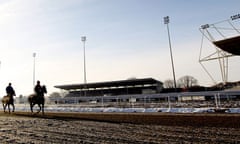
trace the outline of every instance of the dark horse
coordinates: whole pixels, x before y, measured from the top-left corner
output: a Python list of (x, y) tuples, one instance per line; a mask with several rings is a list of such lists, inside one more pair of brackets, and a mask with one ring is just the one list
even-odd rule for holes
[(4, 111), (5, 112), (7, 111), (5, 111), (7, 106), (8, 106), (9, 114), (10, 112), (10, 106), (11, 104), (13, 108), (12, 112), (14, 112), (15, 109), (13, 96), (9, 95), (7, 95), (2, 98), (2, 103)]
[(31, 94), (28, 98), (28, 100), (30, 104), (30, 108), (32, 113), (33, 113), (33, 108), (35, 104), (38, 104), (39, 108), (40, 109), (36, 112), (39, 113), (42, 109), (42, 114), (44, 114), (44, 105), (45, 101), (44, 97), (44, 93), (47, 93), (46, 87), (44, 86), (42, 86), (42, 90), (43, 92), (42, 96), (39, 96), (35, 94)]

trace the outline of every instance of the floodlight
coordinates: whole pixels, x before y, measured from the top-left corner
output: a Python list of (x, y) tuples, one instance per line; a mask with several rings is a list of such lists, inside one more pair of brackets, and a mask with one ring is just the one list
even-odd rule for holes
[(201, 26), (202, 29), (206, 29), (209, 28), (209, 24), (206, 24)]
[(169, 22), (169, 16), (165, 16), (167, 17), (164, 17), (164, 24), (168, 24)]
[(82, 36), (81, 39), (84, 43), (86, 40), (86, 36)]
[(237, 15), (234, 15), (230, 17), (232, 19), (230, 20), (235, 20), (239, 18), (240, 18), (240, 14), (235, 14)]

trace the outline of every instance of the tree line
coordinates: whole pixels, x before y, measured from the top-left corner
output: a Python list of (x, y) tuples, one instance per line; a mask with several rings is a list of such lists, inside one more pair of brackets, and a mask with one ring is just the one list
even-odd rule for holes
[[(194, 86), (198, 86), (198, 80), (192, 76), (187, 75), (185, 76), (184, 76), (180, 78), (176, 81), (176, 84), (177, 88), (183, 88), (187, 89), (192, 87)], [(170, 79), (168, 79), (164, 81), (164, 88), (175, 88), (174, 84), (174, 80)]]

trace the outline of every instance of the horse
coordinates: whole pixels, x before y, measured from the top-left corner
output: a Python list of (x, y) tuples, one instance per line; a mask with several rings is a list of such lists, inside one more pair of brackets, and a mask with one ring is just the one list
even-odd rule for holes
[(13, 108), (12, 112), (14, 112), (15, 109), (13, 96), (9, 95), (7, 95), (2, 98), (2, 103), (4, 111), (5, 112), (6, 112), (6, 108), (8, 105), (9, 114), (10, 112), (10, 106), (11, 104)]
[(44, 105), (45, 101), (44, 97), (44, 93), (47, 93), (46, 87), (44, 86), (42, 86), (43, 94), (42, 96), (38, 96), (37, 94), (33, 94), (29, 95), (28, 100), (30, 104), (31, 113), (33, 113), (33, 108), (35, 104), (38, 104), (39, 108), (40, 109), (36, 112), (39, 113), (41, 110), (43, 115), (44, 113)]

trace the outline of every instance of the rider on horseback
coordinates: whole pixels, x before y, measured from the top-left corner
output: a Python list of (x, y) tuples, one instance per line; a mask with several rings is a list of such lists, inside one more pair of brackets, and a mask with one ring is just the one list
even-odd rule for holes
[(33, 108), (35, 104), (39, 104), (38, 105), (40, 109), (38, 110), (38, 114), (41, 110), (44, 115), (44, 105), (45, 101), (44, 97), (44, 93), (47, 93), (46, 87), (44, 85), (42, 86), (40, 85), (40, 81), (37, 81), (37, 85), (34, 88), (34, 90), (35, 94), (30, 95), (28, 98), (28, 100), (30, 104), (31, 111), (33, 114)]
[(12, 111), (13, 113), (15, 109), (14, 103), (14, 99), (13, 96), (15, 96), (15, 92), (11, 85), (11, 83), (8, 83), (10, 84), (6, 87), (6, 91), (7, 95), (2, 98), (2, 102), (4, 111), (5, 112), (7, 106), (8, 106), (9, 114), (10, 112), (10, 106), (11, 104), (13, 108)]
[(42, 86), (41, 87), (40, 82), (38, 79), (37, 84), (34, 89), (35, 92), (37, 96), (42, 97), (44, 96), (44, 92)]
[(6, 87), (6, 91), (7, 95), (11, 96), (11, 97), (15, 96), (15, 92), (12, 86), (11, 87), (11, 83), (8, 83), (10, 84)]

